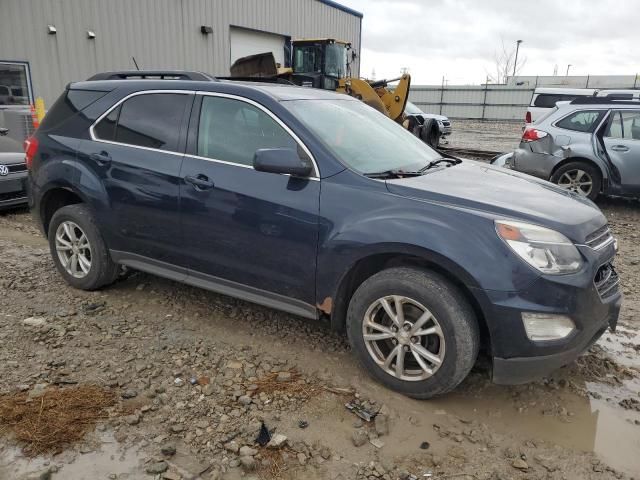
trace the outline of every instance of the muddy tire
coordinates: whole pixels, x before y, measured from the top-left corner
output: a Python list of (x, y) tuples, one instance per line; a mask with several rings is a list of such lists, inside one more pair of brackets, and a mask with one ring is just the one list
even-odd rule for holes
[(568, 163), (563, 165), (554, 172), (550, 179), (551, 182), (563, 188), (567, 189), (593, 200), (599, 195), (602, 185), (602, 175), (598, 168), (588, 163), (578, 161)]
[(83, 290), (95, 290), (111, 283), (117, 278), (119, 271), (118, 265), (113, 262), (91, 212), (88, 207), (82, 204), (64, 206), (54, 213), (49, 226), (48, 237), (51, 255), (57, 269), (66, 282), (73, 287)]
[(350, 343), (357, 357), (373, 378), (389, 388), (414, 398), (426, 399), (452, 391), (467, 375), (476, 361), (480, 343), (478, 323), (473, 310), (461, 292), (445, 278), (431, 271), (405, 267), (388, 269), (374, 275), (361, 284), (350, 301), (347, 317), (347, 332)]

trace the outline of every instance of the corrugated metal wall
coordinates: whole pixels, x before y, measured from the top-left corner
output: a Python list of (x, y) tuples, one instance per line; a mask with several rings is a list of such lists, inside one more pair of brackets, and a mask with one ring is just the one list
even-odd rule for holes
[(523, 120), (533, 93), (533, 89), (520, 87), (495, 85), (488, 86), (412, 86), (409, 99), (425, 112), (432, 113), (438, 113), (453, 118), (496, 120)]
[[(331, 37), (350, 41), (356, 51), (360, 52), (361, 18), (315, 0), (0, 0), (0, 60), (29, 61), (35, 95), (44, 97), (47, 107), (55, 100), (68, 82), (82, 80), (99, 71), (134, 69), (133, 56), (142, 69), (190, 69), (228, 76), (230, 64), (230, 26), (238, 26), (298, 38)], [(213, 35), (202, 35), (200, 25), (213, 26)], [(56, 25), (57, 35), (49, 35), (46, 28), (48, 24)], [(95, 31), (96, 39), (87, 38), (87, 30)], [(360, 72), (357, 59), (353, 72)]]

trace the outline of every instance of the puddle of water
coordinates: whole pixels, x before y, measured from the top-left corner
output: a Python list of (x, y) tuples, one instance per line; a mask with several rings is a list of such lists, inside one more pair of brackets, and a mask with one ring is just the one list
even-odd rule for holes
[(22, 455), (20, 449), (16, 447), (8, 447), (0, 451), (0, 479), (13, 479), (17, 480), (45, 470), (49, 464), (62, 467), (51, 478), (61, 480), (92, 480), (106, 478), (111, 474), (115, 474), (119, 478), (125, 478), (129, 480), (148, 479), (140, 465), (142, 459), (136, 447), (125, 450), (120, 448), (110, 432), (101, 433), (97, 441), (101, 444), (95, 451), (84, 454), (68, 451), (60, 455), (51, 458), (45, 457), (27, 458)]

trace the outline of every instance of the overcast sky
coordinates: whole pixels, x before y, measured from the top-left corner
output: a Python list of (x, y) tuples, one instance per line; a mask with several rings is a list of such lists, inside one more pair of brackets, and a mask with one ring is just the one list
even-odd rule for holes
[(361, 59), (361, 75), (370, 77), (374, 68), (377, 79), (397, 76), (403, 67), (407, 67), (412, 76), (412, 84), (440, 84), (444, 74), (448, 84), (483, 84), (487, 75), (495, 71), (495, 52), (501, 49), (502, 39), (508, 48), (514, 49), (517, 38), (523, 40), (519, 56), (527, 59), (519, 75), (552, 75), (556, 64), (560, 75), (565, 75), (568, 64), (572, 64), (569, 74), (580, 75), (610, 74), (633, 75), (640, 72), (640, 0), (346, 0), (337, 1), (364, 14)]

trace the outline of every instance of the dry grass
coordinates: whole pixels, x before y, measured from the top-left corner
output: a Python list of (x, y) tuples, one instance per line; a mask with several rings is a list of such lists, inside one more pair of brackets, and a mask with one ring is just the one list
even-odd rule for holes
[(277, 380), (278, 372), (267, 374), (252, 384), (258, 387), (253, 391), (253, 395), (258, 395), (263, 392), (268, 395), (279, 394), (284, 394), (297, 397), (306, 400), (312, 397), (316, 396), (324, 390), (322, 386), (314, 382), (308, 383), (303, 378), (301, 374), (294, 370), (288, 371), (291, 375), (290, 380), (280, 381)]
[(31, 399), (27, 393), (17, 393), (0, 396), (0, 431), (12, 431), (18, 441), (24, 442), (24, 454), (30, 456), (35, 456), (42, 453), (58, 453), (71, 443), (81, 440), (86, 433), (93, 429), (97, 420), (108, 416), (107, 409), (117, 403), (114, 393), (96, 386), (80, 386), (71, 388), (55, 388), (46, 390), (42, 395)]
[(289, 471), (290, 467), (283, 454), (286, 453), (295, 460), (295, 452), (287, 447), (280, 449), (276, 449), (262, 448), (260, 451), (260, 460), (261, 462), (266, 460), (265, 464), (261, 464), (258, 468), (258, 475), (263, 480), (279, 480), (283, 479), (285, 474)]

